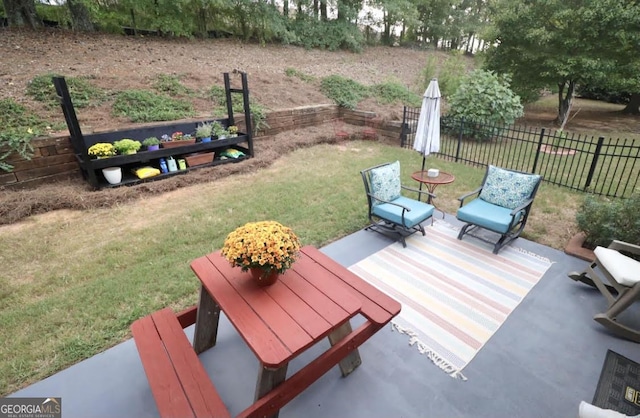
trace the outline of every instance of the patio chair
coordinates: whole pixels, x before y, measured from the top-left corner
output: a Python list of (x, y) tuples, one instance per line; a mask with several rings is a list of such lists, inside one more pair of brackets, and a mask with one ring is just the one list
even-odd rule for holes
[[(640, 300), (640, 262), (622, 253), (640, 255), (640, 246), (615, 240), (606, 248), (598, 246), (594, 251), (595, 259), (583, 273), (571, 272), (569, 278), (597, 288), (605, 297), (608, 303), (608, 308), (606, 312), (595, 315), (594, 320), (625, 339), (640, 343), (640, 331), (623, 324), (617, 320), (617, 316), (630, 306), (636, 301)], [(596, 272), (596, 267), (608, 281), (607, 285)]]
[(422, 223), (431, 218), (435, 207), (430, 204), (400, 195), (402, 190), (410, 191), (434, 197), (431, 193), (402, 185), (400, 177), (400, 164), (398, 160), (392, 163), (385, 163), (361, 171), (368, 202), (368, 216), (371, 223), (366, 229), (395, 237), (406, 247), (405, 237), (419, 231), (424, 237), (425, 233)]
[[(525, 227), (538, 188), (542, 180), (542, 176), (496, 167), (489, 164), (481, 186), (475, 190), (460, 197), (460, 207), (457, 212), (457, 219), (466, 223), (461, 229), (457, 237), (460, 241), (464, 235), (480, 227), (501, 235), (495, 243), (483, 237), (469, 234), (488, 243), (494, 244), (493, 253), (497, 255), (501, 248), (517, 238)], [(466, 204), (464, 200), (472, 196), (477, 196)]]

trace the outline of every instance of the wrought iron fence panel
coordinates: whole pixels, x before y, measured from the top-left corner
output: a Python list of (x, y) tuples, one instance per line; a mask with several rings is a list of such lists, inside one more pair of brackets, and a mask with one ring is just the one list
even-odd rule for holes
[[(629, 197), (640, 185), (640, 141), (632, 139), (618, 139), (598, 137), (591, 135), (563, 132), (551, 129), (513, 125), (507, 126), (477, 122), (443, 116), (441, 120), (441, 137), (440, 150), (436, 155), (443, 159), (478, 166), (494, 165), (506, 168), (543, 175), (545, 182), (579, 191), (588, 192), (611, 197)], [(401, 139), (401, 147), (412, 149), (421, 108), (404, 107)]]

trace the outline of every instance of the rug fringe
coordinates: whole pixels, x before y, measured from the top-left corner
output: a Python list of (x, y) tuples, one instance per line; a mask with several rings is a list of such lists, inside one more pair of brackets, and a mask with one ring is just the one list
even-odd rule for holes
[(392, 328), (390, 329), (397, 331), (402, 334), (409, 336), (409, 345), (412, 346), (416, 345), (420, 354), (425, 354), (430, 361), (446, 373), (451, 377), (460, 379), (466, 382), (467, 378), (461, 373), (461, 371), (452, 365), (422, 342), (419, 339), (416, 333), (409, 329), (403, 327), (393, 321), (391, 322)]

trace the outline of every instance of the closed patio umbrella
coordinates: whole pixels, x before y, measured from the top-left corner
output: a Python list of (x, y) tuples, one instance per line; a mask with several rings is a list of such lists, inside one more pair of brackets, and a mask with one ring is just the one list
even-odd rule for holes
[(434, 77), (430, 82), (424, 94), (414, 142), (414, 150), (419, 151), (423, 156), (422, 169), (424, 172), (426, 156), (433, 152), (438, 152), (440, 147), (440, 98), (441, 96), (437, 80)]

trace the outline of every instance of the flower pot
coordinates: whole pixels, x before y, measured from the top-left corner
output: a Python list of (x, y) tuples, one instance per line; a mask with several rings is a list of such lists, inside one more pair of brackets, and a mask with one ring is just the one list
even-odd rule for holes
[(102, 169), (102, 172), (105, 178), (109, 184), (117, 184), (121, 182), (122, 178), (122, 171), (120, 167), (108, 167)]
[(210, 142), (211, 142), (211, 137), (204, 137), (206, 138), (201, 138), (201, 142), (205, 143)]
[(122, 155), (132, 155), (137, 153), (137, 151), (135, 150), (129, 150), (124, 152), (123, 151)]
[(272, 270), (269, 272), (260, 268), (249, 268), (250, 272), (253, 279), (255, 283), (262, 287), (269, 286), (273, 284), (278, 280), (279, 274), (277, 270)]
[(163, 148), (171, 148), (183, 146), (190, 145), (195, 143), (195, 138), (194, 138), (190, 140), (183, 140), (175, 141), (163, 142), (162, 145)]
[(147, 151), (154, 151), (159, 150), (160, 146), (161, 145), (157, 144), (155, 145), (151, 145), (147, 146)]

